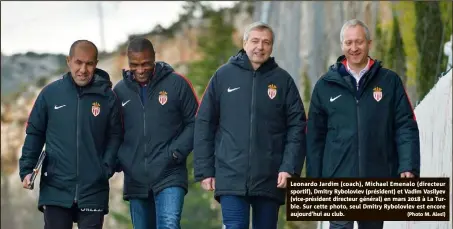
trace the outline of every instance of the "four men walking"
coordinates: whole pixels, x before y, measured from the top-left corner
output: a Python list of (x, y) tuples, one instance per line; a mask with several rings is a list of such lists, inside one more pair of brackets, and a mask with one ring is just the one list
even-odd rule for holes
[[(420, 147), (417, 123), (402, 82), (396, 73), (383, 67), (381, 62), (368, 56), (371, 41), (367, 25), (356, 19), (345, 22), (340, 35), (343, 54), (317, 82), (312, 94), (307, 118), (298, 88), (293, 79), (271, 56), (276, 35), (269, 25), (259, 22), (251, 24), (244, 33), (243, 48), (213, 74), (199, 102), (189, 80), (177, 73), (169, 64), (155, 60), (155, 51), (151, 42), (144, 38), (136, 38), (130, 41), (127, 51), (129, 70), (123, 70), (123, 76), (113, 89), (108, 73), (97, 68), (97, 47), (89, 41), (77, 41), (71, 46), (68, 58), (69, 72), (43, 89), (37, 98), (27, 123), (26, 136), (20, 160), (20, 176), (25, 188), (29, 188), (31, 174), (44, 145), (46, 154), (41, 173), (39, 209), (44, 212), (45, 228), (72, 228), (72, 222), (78, 222), (80, 229), (102, 228), (104, 214), (108, 213), (109, 178), (116, 172), (124, 171), (124, 199), (130, 202), (130, 212), (134, 229), (180, 229), (181, 214), (188, 189), (187, 157), (193, 151), (194, 177), (206, 191), (212, 191), (222, 210), (223, 223), (227, 229), (247, 229), (251, 220), (254, 229), (277, 229), (279, 207), (284, 204), (288, 177), (300, 177), (306, 157), (307, 178), (371, 178), (418, 177), (420, 173)], [(383, 228), (383, 222), (359, 222), (359, 228)], [(332, 221), (331, 228), (352, 228), (353, 222)]]

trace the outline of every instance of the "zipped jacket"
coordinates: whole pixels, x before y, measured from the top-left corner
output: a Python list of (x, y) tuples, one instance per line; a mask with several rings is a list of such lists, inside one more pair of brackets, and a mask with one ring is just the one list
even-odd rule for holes
[(112, 84), (108, 75), (104, 70), (96, 69), (91, 83), (84, 87), (80, 87), (75, 84), (70, 73), (65, 74), (62, 78), (51, 83), (42, 90), (36, 100), (27, 122), (25, 142), (22, 149), (22, 153), (19, 163), (21, 181), (26, 175), (31, 174), (45, 143), (46, 158), (44, 160), (41, 172), (40, 190), (38, 208), (42, 211), (42, 205), (54, 205), (69, 208), (75, 204), (80, 208), (101, 209), (108, 214), (109, 188), (109, 178), (113, 175), (117, 152), (122, 140), (121, 118), (119, 113), (120, 105), (112, 90)]
[(218, 201), (221, 195), (255, 196), (272, 198), (281, 204), (285, 203), (285, 189), (277, 188), (277, 181), (279, 172), (286, 172), (294, 176), (300, 176), (305, 156), (305, 135), (306, 117), (300, 95), (292, 77), (271, 58), (260, 66), (256, 71), (253, 69), (245, 51), (241, 50), (238, 54), (230, 58), (229, 62), (218, 69), (210, 81), (201, 102), (200, 108), (195, 122), (194, 165), (194, 171), (196, 182), (209, 177), (215, 177), (215, 197)]
[(354, 79), (347, 71), (343, 63), (346, 57), (342, 56), (330, 67), (328, 72), (319, 79), (314, 88), (311, 100), (308, 118), (307, 143), (307, 177), (314, 178), (335, 178), (352, 177), (375, 178), (398, 178), (402, 172), (412, 172), (415, 176), (419, 176), (420, 170), (420, 152), (419, 131), (415, 116), (401, 80), (397, 74), (389, 69), (383, 68), (380, 61), (376, 60), (367, 73), (362, 76), (357, 90)]
[[(124, 199), (148, 197), (148, 191), (152, 190), (155, 194), (168, 187), (182, 187), (187, 193), (188, 183), (188, 173), (186, 163), (187, 159), (193, 148), (193, 132), (195, 115), (198, 108), (198, 100), (191, 84), (185, 77), (176, 73), (170, 65), (164, 62), (156, 62), (153, 76), (146, 87), (141, 88), (138, 82), (134, 81), (132, 72), (123, 70), (123, 79), (115, 85), (114, 90), (121, 102), (124, 128), (124, 140), (118, 153), (118, 158), (125, 176), (124, 185)], [(144, 93), (141, 98), (140, 91), (144, 88)]]

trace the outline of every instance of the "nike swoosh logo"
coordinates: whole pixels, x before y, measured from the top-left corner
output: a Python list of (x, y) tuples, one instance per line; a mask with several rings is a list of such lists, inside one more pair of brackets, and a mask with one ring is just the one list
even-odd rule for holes
[(130, 100), (129, 100), (125, 102), (122, 102), (122, 103), (123, 108)]
[(231, 89), (229, 87), (227, 90), (228, 92), (232, 92), (241, 88), (239, 87)]
[(339, 95), (334, 98), (331, 97), (330, 100), (330, 102), (332, 102), (339, 98), (341, 95), (342, 94)]
[(56, 110), (66, 106), (67, 105), (57, 106), (55, 105), (54, 109)]

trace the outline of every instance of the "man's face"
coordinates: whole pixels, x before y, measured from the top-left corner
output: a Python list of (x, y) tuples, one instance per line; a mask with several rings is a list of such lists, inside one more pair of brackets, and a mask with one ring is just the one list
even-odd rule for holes
[(243, 47), (252, 63), (260, 65), (264, 63), (264, 62), (268, 60), (272, 52), (273, 46), (272, 33), (267, 29), (255, 29), (250, 32), (247, 40), (243, 42)]
[(367, 41), (365, 30), (361, 25), (357, 25), (352, 27), (352, 26), (345, 29), (344, 34), (342, 46), (342, 50), (347, 59), (349, 63), (358, 64), (362, 64), (368, 61), (368, 55), (371, 43), (371, 40)]
[(74, 50), (73, 56), (67, 57), (67, 64), (70, 70), (73, 79), (75, 83), (79, 86), (85, 86), (90, 82), (93, 77), (94, 72), (96, 68), (98, 61), (96, 58), (96, 50), (90, 45), (83, 44), (79, 44)]
[(134, 75), (135, 80), (142, 83), (147, 82), (151, 74), (154, 69), (154, 62), (155, 60), (154, 53), (150, 51), (144, 50), (146, 51), (138, 52), (129, 52), (128, 55), (129, 66), (130, 70)]

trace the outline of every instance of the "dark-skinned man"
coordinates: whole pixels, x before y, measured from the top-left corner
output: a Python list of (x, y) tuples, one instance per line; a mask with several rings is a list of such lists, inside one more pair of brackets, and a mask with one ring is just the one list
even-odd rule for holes
[(170, 65), (164, 62), (156, 62), (154, 47), (148, 39), (138, 37), (130, 41), (127, 51), (129, 66), (129, 70), (123, 70), (123, 79), (115, 86), (114, 90), (122, 102), (122, 110), (124, 126), (124, 140), (118, 153), (120, 165), (125, 175), (124, 190), (124, 199), (129, 200), (132, 222), (135, 229), (145, 229), (154, 228), (156, 224), (158, 229), (180, 229), (180, 221), (185, 195), (188, 190), (188, 174), (186, 164), (186, 160), (193, 147), (193, 132), (195, 115), (198, 108), (198, 101), (190, 82), (184, 77), (176, 73)]

